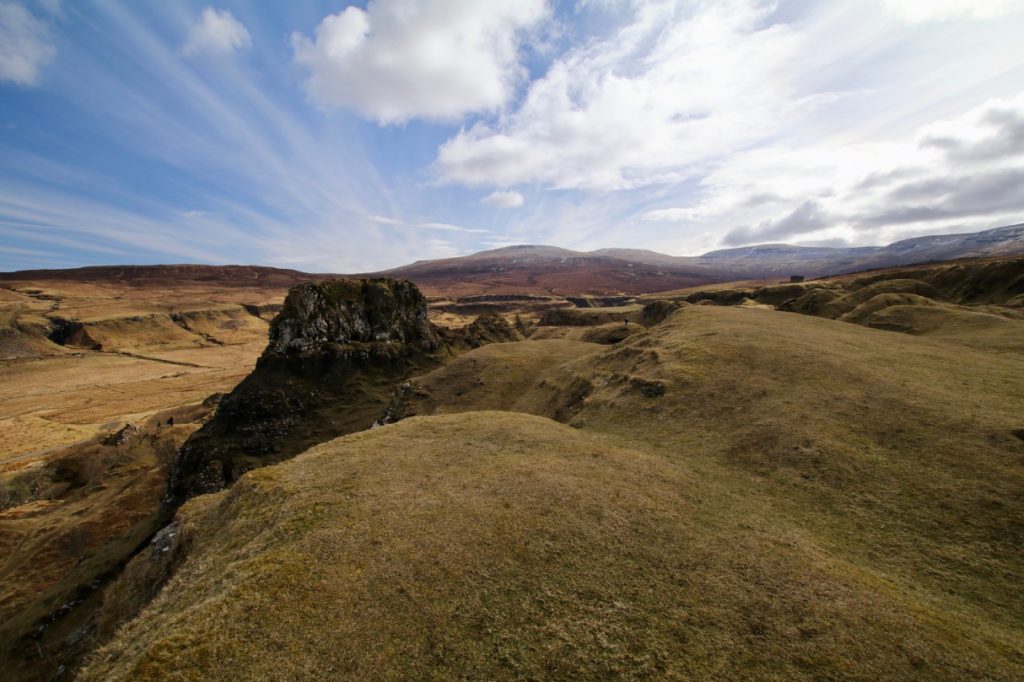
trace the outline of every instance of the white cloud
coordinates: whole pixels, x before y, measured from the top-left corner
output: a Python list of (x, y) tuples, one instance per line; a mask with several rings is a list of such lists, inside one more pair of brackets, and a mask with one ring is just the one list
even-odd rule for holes
[(57, 50), (52, 44), (48, 25), (37, 18), (23, 6), (15, 2), (0, 2), (0, 81), (8, 81), (19, 85), (30, 86), (37, 83), (42, 68), (54, 59)]
[(187, 42), (182, 49), (184, 55), (193, 55), (203, 53), (228, 53), (249, 48), (253, 42), (247, 28), (227, 10), (218, 10), (208, 6), (189, 30)]
[(785, 25), (765, 23), (775, 6), (758, 0), (732, 0), (712, 3), (656, 2), (638, 4), (633, 22), (604, 41), (585, 43), (555, 60), (544, 77), (533, 81), (521, 106), (493, 123), (480, 122), (449, 140), (440, 148), (436, 166), (443, 181), (472, 185), (507, 185), (538, 181), (559, 188), (620, 189), (678, 180), (694, 173), (699, 164), (744, 147), (775, 132), (800, 111), (814, 105), (816, 99), (800, 97), (790, 79), (799, 59), (799, 34)]
[(472, 234), (489, 234), (488, 230), (469, 228), (442, 222), (424, 222), (412, 223), (399, 219), (376, 215), (367, 216), (372, 222), (383, 225), (408, 228), (415, 228)]
[(514, 191), (496, 191), (481, 199), (481, 203), (485, 205), (500, 208), (516, 208), (524, 205), (524, 198), (521, 193)]
[(1017, 222), (1024, 211), (1024, 131), (1024, 94), (1012, 98), (994, 99), (961, 115), (926, 125), (903, 141), (854, 144), (819, 143), (802, 147), (766, 146), (733, 155), (701, 180), (699, 199), (690, 205), (657, 209), (641, 214), (640, 219), (676, 221), (702, 226), (721, 236), (720, 244), (735, 245), (774, 241), (822, 241), (838, 239), (855, 244), (886, 243), (917, 234), (972, 230)]
[(992, 100), (958, 118), (935, 123), (925, 128), (920, 137), (921, 145), (943, 150), (951, 161), (964, 163), (975, 162), (990, 162), (1010, 159), (1024, 155), (1024, 93), (1012, 99)]
[(1021, 9), (1020, 0), (883, 0), (886, 9), (902, 20), (911, 23), (921, 23), (965, 17), (980, 19), (994, 18)]
[(655, 222), (674, 222), (691, 219), (695, 217), (695, 213), (693, 209), (685, 208), (669, 208), (649, 211), (641, 215), (640, 219), (644, 221)]
[(420, 0), (371, 0), (365, 10), (353, 6), (321, 20), (313, 40), (299, 33), (291, 35), (295, 61), (308, 69), (307, 92), (320, 105), (348, 108), (381, 124), (399, 123), (418, 117), (439, 120), (455, 120), (469, 112), (494, 111), (506, 103), (525, 74), (518, 61), (519, 33), (540, 21), (548, 12), (545, 0)]
[(789, 213), (777, 219), (764, 221), (755, 227), (739, 227), (728, 232), (723, 238), (724, 244), (731, 245), (790, 239), (811, 233), (818, 232), (831, 226), (831, 217), (824, 213), (818, 201), (808, 199)]

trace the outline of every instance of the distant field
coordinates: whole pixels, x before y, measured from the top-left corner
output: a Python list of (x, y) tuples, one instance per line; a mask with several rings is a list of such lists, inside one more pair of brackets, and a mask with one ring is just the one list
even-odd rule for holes
[[(202, 400), (213, 393), (228, 391), (250, 371), (266, 341), (267, 318), (247, 311), (242, 304), (270, 309), (283, 298), (284, 290), (187, 286), (143, 287), (75, 281), (37, 282), (6, 282), (0, 293), (0, 434), (0, 460), (19, 459), (142, 419), (154, 412)], [(62, 345), (46, 339), (56, 320), (80, 323), (83, 330)]]

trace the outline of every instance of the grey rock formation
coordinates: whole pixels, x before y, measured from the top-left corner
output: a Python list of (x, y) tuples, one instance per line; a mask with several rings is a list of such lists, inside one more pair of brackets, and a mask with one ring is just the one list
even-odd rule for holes
[(282, 354), (321, 352), (336, 346), (357, 343), (412, 343), (425, 350), (436, 349), (439, 340), (427, 318), (426, 300), (412, 282), (389, 279), (336, 279), (302, 284), (291, 289), (280, 312), (271, 324), (267, 352)]

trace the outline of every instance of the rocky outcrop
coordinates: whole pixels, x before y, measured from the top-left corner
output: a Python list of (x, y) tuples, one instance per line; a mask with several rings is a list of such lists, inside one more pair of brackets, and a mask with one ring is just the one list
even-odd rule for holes
[(463, 328), (445, 333), (445, 338), (448, 343), (467, 350), (491, 343), (497, 343), (517, 340), (521, 339), (524, 335), (520, 326), (513, 327), (503, 318), (496, 315), (481, 315), (470, 324)]
[(88, 331), (81, 322), (51, 317), (52, 328), (48, 336), (49, 340), (59, 345), (99, 350), (101, 349), (101, 344), (91, 337)]
[(334, 279), (293, 286), (269, 329), (269, 341), (253, 372), (222, 400), (215, 416), (180, 449), (165, 502), (169, 512), (190, 496), (218, 490), (237, 480), (245, 471), (287, 459), (318, 443), (370, 427), (385, 411), (396, 386), (412, 375), (431, 370), (455, 354), (488, 343), (518, 339), (518, 333), (502, 318), (484, 316), (462, 330), (445, 330), (432, 325), (427, 318), (427, 301), (411, 282), (391, 279)]
[(437, 347), (436, 333), (427, 318), (426, 300), (412, 282), (387, 279), (367, 280), (338, 279), (302, 284), (291, 289), (278, 316), (271, 323), (268, 346), (263, 356), (279, 354), (293, 355), (325, 352), (340, 346), (363, 343), (412, 344), (429, 351)]
[(109, 446), (123, 446), (136, 440), (143, 432), (142, 428), (138, 424), (128, 423), (125, 426), (103, 439), (102, 444)]
[(640, 323), (646, 327), (653, 326), (662, 322), (671, 314), (677, 310), (690, 304), (684, 301), (664, 300), (656, 300), (644, 306), (641, 315)]

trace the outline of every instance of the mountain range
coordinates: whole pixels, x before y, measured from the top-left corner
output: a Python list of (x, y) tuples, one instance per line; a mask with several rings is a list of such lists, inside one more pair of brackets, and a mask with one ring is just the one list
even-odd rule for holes
[(696, 257), (673, 256), (642, 249), (609, 248), (583, 252), (548, 246), (510, 246), (462, 257), (423, 261), (377, 273), (414, 280), (427, 293), (505, 293), (515, 291), (542, 291), (553, 294), (659, 291), (711, 283), (752, 279), (778, 279), (798, 275), (810, 278), (961, 258), (999, 256), (1024, 252), (1024, 223), (975, 233), (926, 236), (899, 241), (886, 246), (838, 248), (767, 244), (712, 251)]
[[(898, 241), (888, 245), (841, 248), (765, 244), (712, 251), (699, 256), (673, 256), (643, 249), (607, 248), (586, 252), (541, 245), (509, 246), (458, 257), (422, 261), (360, 276), (382, 276), (411, 279), (429, 296), (460, 296), (486, 294), (591, 294), (655, 292), (726, 281), (787, 279), (794, 274), (808, 278), (964, 258), (990, 257), (1024, 253), (1024, 223), (974, 233), (933, 235)], [(329, 275), (260, 266), (159, 265), (155, 266), (100, 266), (62, 270), (39, 270), (0, 273), (0, 281), (42, 279), (110, 281), (140, 286), (190, 282), (259, 287), (291, 285)]]

